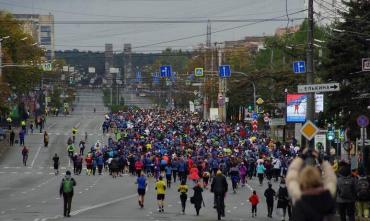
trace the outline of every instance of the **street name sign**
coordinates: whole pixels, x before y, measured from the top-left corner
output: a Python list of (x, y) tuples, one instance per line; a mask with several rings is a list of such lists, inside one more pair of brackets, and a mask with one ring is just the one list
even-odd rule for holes
[(370, 58), (363, 58), (362, 61), (362, 71), (370, 71)]
[(231, 76), (231, 70), (230, 65), (223, 65), (219, 66), (219, 76), (223, 78), (226, 78)]
[(303, 85), (298, 85), (298, 93), (313, 93), (328, 92), (339, 91), (340, 89), (340, 84), (338, 83), (328, 83), (326, 84), (321, 84)]
[(308, 140), (310, 140), (319, 132), (319, 128), (317, 128), (315, 124), (313, 124), (309, 119), (302, 127), (300, 131), (303, 136)]
[(293, 63), (293, 70), (295, 74), (299, 74), (304, 73), (306, 72), (305, 63), (305, 61), (297, 61)]

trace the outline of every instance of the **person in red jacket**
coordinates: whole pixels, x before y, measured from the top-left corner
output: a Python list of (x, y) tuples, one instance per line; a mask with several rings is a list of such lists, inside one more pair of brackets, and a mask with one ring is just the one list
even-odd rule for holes
[(136, 174), (139, 178), (141, 176), (141, 172), (144, 166), (143, 162), (139, 159), (137, 159), (135, 163), (135, 166)]
[(91, 154), (88, 154), (86, 158), (85, 159), (86, 164), (87, 174), (88, 175), (90, 176), (92, 171), (92, 167), (93, 159)]
[(252, 217), (256, 217), (257, 215), (257, 206), (259, 202), (259, 198), (256, 192), (257, 191), (253, 191), (253, 194), (250, 196), (249, 201), (251, 203), (252, 207)]

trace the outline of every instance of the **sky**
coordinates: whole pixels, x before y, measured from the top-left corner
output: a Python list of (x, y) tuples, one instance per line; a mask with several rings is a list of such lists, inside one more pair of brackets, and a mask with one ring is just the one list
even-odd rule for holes
[[(272, 35), (277, 27), (283, 27), (287, 26), (287, 21), (268, 21), (261, 22), (260, 19), (270, 19), (275, 18), (286, 19), (286, 8), (289, 14), (305, 9), (304, 0), (0, 0), (0, 9), (15, 13), (53, 14), (55, 19), (55, 45), (57, 50), (75, 49), (97, 51), (104, 51), (104, 43), (112, 43), (114, 51), (123, 51), (123, 43), (131, 43), (134, 52), (158, 52), (168, 47), (189, 50), (206, 41), (206, 20), (211, 19), (212, 35), (212, 42), (218, 42), (242, 39), (246, 36), (257, 36)], [(306, 17), (306, 11), (298, 14), (290, 15), (289, 25), (295, 25), (300, 23), (302, 18)], [(148, 21), (175, 21), (178, 23), (148, 23)], [(221, 21), (232, 19), (240, 21), (226, 23)], [(252, 19), (258, 19), (259, 23), (253, 24)], [(185, 21), (196, 21), (196, 23), (182, 23)], [(141, 23), (132, 23), (126, 21), (141, 21)]]

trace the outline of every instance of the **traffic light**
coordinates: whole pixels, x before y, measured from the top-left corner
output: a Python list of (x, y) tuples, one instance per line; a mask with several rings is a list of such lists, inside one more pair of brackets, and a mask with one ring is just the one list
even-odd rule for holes
[(252, 112), (253, 110), (252, 106), (250, 104), (248, 107), (248, 112)]
[(73, 77), (71, 75), (69, 79), (69, 84), (73, 84)]
[(333, 126), (329, 124), (328, 127), (327, 134), (327, 138), (330, 142), (331, 141), (335, 139), (335, 130), (334, 126)]

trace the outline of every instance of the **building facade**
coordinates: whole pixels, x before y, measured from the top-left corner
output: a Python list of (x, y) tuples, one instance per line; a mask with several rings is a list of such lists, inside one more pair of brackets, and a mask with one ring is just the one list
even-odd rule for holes
[(33, 37), (33, 39), (37, 42), (39, 46), (45, 49), (46, 53), (45, 59), (49, 61), (54, 59), (55, 55), (55, 49), (54, 20), (54, 16), (50, 14), (49, 15), (29, 14), (14, 14), (14, 17), (18, 20), (23, 22), (22, 26), (23, 26), (24, 31), (28, 34)]

